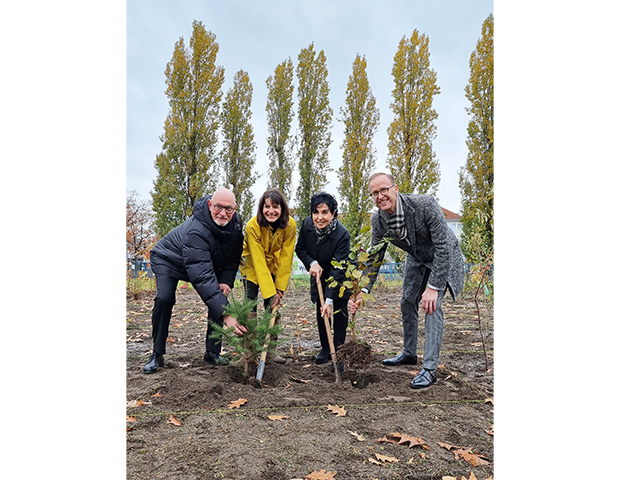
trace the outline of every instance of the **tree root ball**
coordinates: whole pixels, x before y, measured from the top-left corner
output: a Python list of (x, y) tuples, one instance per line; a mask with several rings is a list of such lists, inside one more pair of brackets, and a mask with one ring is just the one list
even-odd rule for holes
[(371, 362), (371, 346), (365, 342), (354, 342), (350, 340), (338, 348), (337, 355), (338, 362), (344, 361), (349, 368), (363, 368)]

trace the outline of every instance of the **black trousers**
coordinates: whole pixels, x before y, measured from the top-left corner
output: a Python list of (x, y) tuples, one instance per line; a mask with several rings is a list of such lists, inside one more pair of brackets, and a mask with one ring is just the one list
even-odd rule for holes
[[(162, 354), (166, 354), (166, 341), (168, 337), (169, 329), (173, 306), (176, 304), (176, 291), (179, 280), (168, 275), (155, 273), (157, 290), (152, 313), (152, 327), (153, 349), (155, 353)], [(209, 337), (213, 329), (209, 321), (206, 337), (206, 350), (218, 354), (221, 352), (221, 343), (217, 343)], [(223, 325), (223, 316), (214, 321), (219, 325)]]
[[(258, 296), (259, 286), (256, 284), (246, 279), (243, 280), (245, 292), (246, 297), (251, 300), (256, 300)], [(264, 309), (267, 310), (270, 305), (271, 297), (263, 299)], [(253, 310), (256, 312), (258, 308), (255, 306)], [(272, 278), (276, 279), (272, 275)]]
[[(348, 326), (348, 298), (335, 298), (332, 308), (332, 312), (339, 312), (332, 315), (333, 319), (333, 335), (334, 345), (336, 350), (343, 344), (345, 343), (347, 326)], [(316, 305), (317, 323), (319, 334), (319, 338), (322, 350), (329, 351), (329, 344), (325, 322), (321, 314), (321, 308), (320, 301), (317, 301)], [(323, 292), (326, 288), (326, 282), (323, 285)], [(332, 322), (330, 319), (330, 326), (332, 326)]]

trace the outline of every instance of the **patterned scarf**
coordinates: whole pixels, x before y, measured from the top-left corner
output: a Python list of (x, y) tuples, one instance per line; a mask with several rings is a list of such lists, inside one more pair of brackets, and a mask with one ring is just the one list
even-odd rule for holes
[(407, 236), (407, 231), (404, 213), (401, 196), (399, 193), (397, 197), (396, 207), (394, 211), (391, 215), (382, 210), (379, 210), (380, 215), (386, 222), (388, 230), (387, 234), (394, 238), (409, 243)]
[(314, 230), (317, 237), (317, 244), (320, 244), (322, 240), (329, 236), (336, 228), (338, 223), (338, 219), (335, 215), (326, 228), (320, 229), (313, 223)]

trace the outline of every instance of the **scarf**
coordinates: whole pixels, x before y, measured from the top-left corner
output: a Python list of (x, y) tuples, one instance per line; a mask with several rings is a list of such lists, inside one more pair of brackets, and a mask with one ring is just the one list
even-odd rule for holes
[(394, 211), (391, 215), (382, 210), (379, 210), (380, 215), (386, 222), (388, 231), (388, 235), (405, 242), (409, 243), (407, 236), (407, 231), (404, 213), (401, 196), (399, 193), (397, 197), (396, 207)]
[(317, 244), (318, 244), (332, 233), (337, 228), (338, 220), (335, 215), (326, 228), (320, 229), (313, 223), (314, 230), (317, 237)]

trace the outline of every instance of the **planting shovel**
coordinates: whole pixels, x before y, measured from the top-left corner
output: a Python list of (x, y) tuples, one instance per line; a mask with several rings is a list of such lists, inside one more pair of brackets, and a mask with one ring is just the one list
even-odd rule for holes
[[(270, 339), (270, 335), (267, 331), (265, 342), (263, 346), (263, 351), (262, 351), (256, 375), (256, 380), (262, 380), (265, 365), (265, 361), (267, 356)], [(274, 326), (276, 318), (279, 305), (277, 305), (272, 311), (272, 316), (269, 325), (269, 330)]]
[[(334, 371), (337, 385), (341, 385), (340, 371), (337, 364), (337, 360), (336, 355), (330, 323), (328, 317), (323, 317), (325, 324), (326, 331), (330, 348), (330, 352), (333, 364)], [(318, 275), (316, 279), (321, 306), (322, 308), (325, 303), (323, 291), (321, 281)]]

